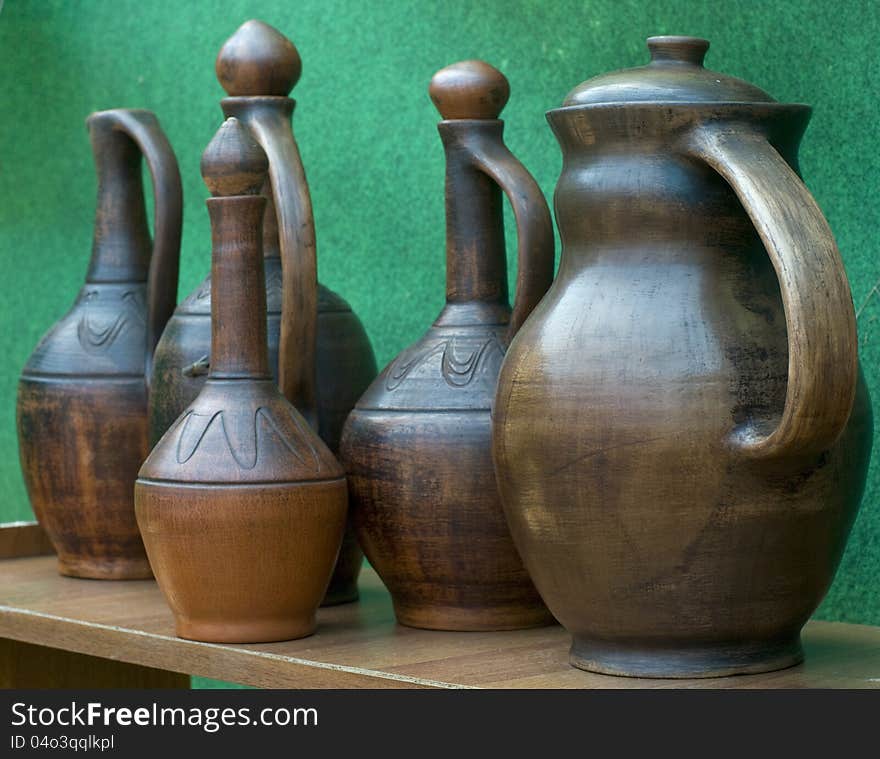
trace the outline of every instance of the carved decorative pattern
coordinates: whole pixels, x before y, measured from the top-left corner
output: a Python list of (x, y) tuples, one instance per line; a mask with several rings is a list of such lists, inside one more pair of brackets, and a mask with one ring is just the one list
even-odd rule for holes
[(206, 414), (191, 409), (180, 422), (180, 431), (177, 443), (177, 462), (182, 465), (193, 457), (205, 439), (209, 429), (213, 426), (220, 425), (222, 435), (230, 454), (241, 469), (250, 470), (256, 467), (260, 458), (260, 449), (264, 435), (271, 434), (304, 466), (316, 473), (321, 467), (318, 454), (301, 422), (287, 409), (280, 415), (272, 408), (261, 406), (255, 410), (247, 409), (239, 412), (222, 409)]
[(470, 384), (494, 353), (503, 357), (504, 348), (495, 334), (490, 334), (475, 344), (474, 338), (449, 337), (418, 346), (415, 353), (408, 351), (399, 357), (389, 369), (386, 380), (386, 388), (390, 391), (396, 389), (417, 368), (439, 354), (441, 376), (450, 387), (465, 387)]
[[(105, 313), (103, 320), (94, 313), (97, 309), (91, 305), (102, 299), (102, 293), (98, 290), (89, 290), (84, 297), (85, 304), (83, 314), (77, 326), (77, 334), (81, 347), (89, 353), (103, 352), (110, 348), (131, 320), (145, 325), (143, 296), (139, 290), (124, 291), (119, 298), (124, 310), (108, 321)], [(101, 311), (109, 311), (110, 308), (106, 302), (110, 293), (104, 290)]]

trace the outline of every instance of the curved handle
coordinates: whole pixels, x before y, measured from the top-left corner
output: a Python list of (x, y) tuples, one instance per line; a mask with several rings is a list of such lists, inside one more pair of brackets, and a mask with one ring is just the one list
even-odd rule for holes
[(534, 178), (501, 140), (488, 139), (481, 135), (469, 145), (473, 165), (493, 180), (507, 196), (513, 210), (517, 231), (517, 280), (508, 336), (512, 338), (546, 292), (553, 280), (555, 243), (551, 216), (545, 197)]
[(317, 272), (315, 228), (309, 189), (298, 147), (290, 124), (294, 101), (283, 97), (232, 97), (222, 101), (226, 116), (235, 116), (248, 126), (257, 143), (264, 149), (269, 161), (269, 176), (276, 213), (282, 266), (282, 310), (279, 347), (279, 385), (281, 392), (317, 430), (316, 354), (317, 312)]
[(182, 189), (179, 168), (174, 152), (155, 115), (147, 110), (117, 109), (101, 113), (114, 130), (125, 134), (135, 143), (146, 161), (151, 175), (154, 197), (154, 232), (147, 284), (147, 324), (145, 354), (145, 373), (148, 383), (151, 373), (153, 353), (164, 328), (176, 306), (182, 221)]
[(856, 322), (849, 285), (838, 248), (825, 218), (801, 179), (764, 137), (753, 132), (711, 125), (696, 130), (689, 135), (687, 152), (708, 164), (730, 184), (755, 226), (765, 246), (778, 277), (786, 318), (789, 349), (788, 384), (783, 412), (776, 429), (764, 436), (752, 430), (739, 432), (736, 437), (738, 447), (747, 455), (759, 457), (818, 454), (832, 446), (847, 424), (853, 405), (858, 374)]

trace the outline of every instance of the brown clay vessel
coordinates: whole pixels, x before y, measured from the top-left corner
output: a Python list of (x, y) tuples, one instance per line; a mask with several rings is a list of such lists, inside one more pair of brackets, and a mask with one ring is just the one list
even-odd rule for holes
[(688, 37), (651, 38), (649, 65), (598, 77), (578, 86), (548, 118), (562, 149), (564, 163), (554, 199), (563, 248), (558, 278), (512, 342), (502, 367), (494, 410), (494, 458), (504, 506), (516, 544), (544, 601), (573, 636), (571, 660), (576, 667), (613, 674), (667, 677), (713, 676), (780, 669), (802, 661), (800, 630), (830, 586), (862, 496), (872, 441), (871, 407), (858, 362), (855, 318), (846, 274), (829, 225), (798, 174), (797, 149), (811, 112), (807, 106), (778, 103), (757, 87), (702, 67), (708, 42)]
[[(86, 281), (70, 311), (56, 323), (36, 347), (23, 370), (18, 389), (17, 420), (21, 466), (32, 507), (57, 552), (59, 571), (64, 575), (100, 579), (146, 578), (152, 576), (135, 518), (132, 490), (139, 467), (148, 453), (147, 384), (154, 347), (175, 305), (182, 215), (182, 193), (177, 161), (155, 115), (144, 110), (111, 110), (92, 114), (87, 121), (98, 178), (98, 198), (92, 254)], [(152, 177), (155, 205), (155, 240), (150, 240), (142, 186), (141, 158), (145, 158)]]
[(340, 465), (300, 413), (281, 395), (269, 367), (261, 228), (266, 199), (258, 195), (268, 164), (265, 153), (237, 119), (227, 119), (202, 156), (202, 174), (214, 197), (207, 201), (213, 237), (211, 370), (199, 394), (153, 449), (140, 471), (135, 488), (137, 518), (156, 578), (174, 613), (178, 636), (210, 642), (263, 642), (302, 637), (314, 631), (316, 610), (326, 591), (342, 540), (347, 508), (346, 483)]
[[(301, 61), (295, 46), (274, 28), (253, 19), (245, 23), (222, 47), (216, 61), (217, 77), (229, 96), (221, 102), (225, 116), (235, 116), (249, 127), (269, 157), (271, 181), (264, 190), (268, 200), (264, 222), (264, 270), (267, 295), (269, 357), (271, 369), (289, 400), (311, 421), (330, 450), (336, 453), (343, 424), (353, 405), (376, 375), (375, 357), (364, 328), (346, 301), (316, 280), (316, 240), (309, 189), (290, 121), (296, 102), (287, 96), (300, 77)], [(156, 351), (150, 407), (151, 440), (154, 444), (201, 390), (210, 366), (211, 281), (209, 277), (179, 305), (163, 334)], [(362, 556), (352, 529), (348, 529), (325, 604), (355, 600)], [(279, 368), (279, 354), (285, 352), (287, 364)], [(282, 320), (282, 310), (291, 310), (291, 320)]]
[[(425, 336), (391, 362), (358, 402), (344, 427), (341, 454), (349, 477), (353, 518), (366, 554), (392, 594), (397, 620), (409, 626), (451, 630), (500, 630), (548, 624), (552, 619), (536, 592), (513, 545), (499, 501), (492, 466), (490, 408), (500, 365), (510, 338), (546, 290), (553, 275), (553, 234), (549, 210), (536, 182), (502, 143), (503, 123), (497, 118), (508, 99), (509, 86), (503, 74), (482, 61), (464, 61), (437, 72), (429, 91), (443, 118), (438, 127), (446, 152), (447, 282), (445, 307)], [(519, 271), (513, 311), (509, 305), (502, 211), (502, 189), (512, 204), (517, 226)]]

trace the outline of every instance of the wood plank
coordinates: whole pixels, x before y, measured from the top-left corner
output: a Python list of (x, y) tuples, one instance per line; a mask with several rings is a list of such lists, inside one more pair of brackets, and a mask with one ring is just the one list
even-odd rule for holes
[(603, 676), (576, 670), (567, 665), (569, 636), (559, 627), (503, 633), (443, 633), (406, 628), (395, 624), (389, 596), (372, 570), (364, 571), (361, 602), (320, 610), (318, 633), (303, 640), (251, 646), (216, 645), (180, 640), (174, 636), (172, 616), (153, 581), (105, 582), (59, 577), (52, 557), (33, 557), (0, 561), (0, 637), (157, 668), (262, 687), (321, 688), (503, 687), (508, 688), (697, 688), (815, 687), (880, 688), (880, 628), (811, 621), (804, 634), (808, 663), (776, 673), (709, 680), (643, 680)]
[(101, 658), (7, 639), (0, 639), (0, 688), (190, 688), (190, 677), (186, 675), (105, 658)]
[(54, 555), (54, 550), (45, 532), (38, 523), (31, 521), (0, 524), (0, 559), (15, 558), (42, 555)]

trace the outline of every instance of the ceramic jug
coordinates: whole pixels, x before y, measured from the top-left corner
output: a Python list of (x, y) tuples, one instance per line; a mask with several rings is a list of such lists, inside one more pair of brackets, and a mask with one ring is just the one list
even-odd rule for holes
[(858, 362), (855, 318), (847, 278), (830, 227), (798, 174), (797, 149), (811, 112), (807, 105), (781, 104), (752, 84), (703, 68), (708, 41), (685, 37), (649, 38), (651, 61), (647, 66), (600, 76), (580, 85), (547, 117), (563, 151), (563, 167), (554, 198), (563, 251), (557, 279), (511, 345), (502, 368), (494, 409), (494, 457), (504, 507), (515, 541), (544, 601), (573, 636), (571, 660), (576, 667), (613, 674), (668, 677), (710, 676), (773, 670), (801, 662), (800, 630), (831, 584), (862, 496), (872, 439), (871, 407)]
[[(225, 116), (235, 116), (248, 126), (269, 157), (271, 181), (265, 192), (268, 198), (264, 223), (264, 267), (267, 296), (270, 365), (287, 398), (312, 422), (327, 445), (336, 453), (345, 417), (377, 373), (373, 351), (361, 322), (342, 298), (316, 282), (316, 234), (308, 186), (290, 121), (295, 102), (287, 96), (300, 77), (301, 63), (297, 50), (287, 38), (261, 21), (247, 21), (221, 48), (216, 63), (217, 78), (230, 96), (221, 102)], [(157, 347), (150, 404), (151, 441), (155, 443), (200, 391), (209, 371), (211, 331), (211, 282), (209, 277), (177, 307)], [(362, 556), (352, 529), (348, 530), (325, 604), (355, 600)], [(289, 309), (292, 319), (282, 321), (281, 313)], [(286, 355), (285, 363), (279, 367), (279, 354)]]
[[(18, 387), (17, 418), (20, 461), (31, 506), (58, 554), (58, 569), (64, 575), (101, 579), (146, 578), (152, 576), (135, 520), (132, 490), (139, 466), (148, 452), (147, 385), (153, 349), (175, 304), (182, 215), (182, 191), (176, 158), (154, 114), (141, 110), (111, 110), (92, 114), (87, 121), (98, 178), (97, 208), (92, 254), (86, 280), (71, 310), (44, 336), (25, 365)], [(143, 193), (141, 167), (142, 156), (149, 167), (153, 183), (155, 240), (150, 239)]]
[[(430, 94), (443, 118), (438, 127), (446, 151), (446, 305), (424, 337), (389, 364), (358, 402), (344, 427), (341, 454), (349, 479), (353, 519), (365, 553), (391, 593), (398, 622), (415, 627), (451, 630), (499, 630), (541, 625), (552, 621), (516, 553), (499, 502), (491, 460), (490, 407), (502, 358), (510, 338), (547, 289), (553, 275), (554, 251), (552, 224), (547, 205), (536, 182), (502, 142), (503, 122), (497, 119), (509, 96), (509, 84), (501, 73), (482, 61), (465, 61), (439, 71), (431, 81)], [(517, 226), (519, 271), (513, 311), (509, 305), (502, 211), (502, 189), (512, 205)]]
[(314, 631), (316, 610), (327, 588), (343, 536), (347, 507), (346, 482), (340, 465), (307, 422), (280, 392), (269, 367), (261, 224), (266, 200), (258, 195), (268, 164), (265, 153), (235, 117), (227, 120), (202, 155), (202, 174), (213, 196), (207, 203), (212, 225), (212, 333), (210, 373), (199, 394), (158, 443), (142, 466), (135, 488), (136, 515), (158, 583), (173, 610), (179, 637), (212, 642), (263, 642), (302, 637)]

